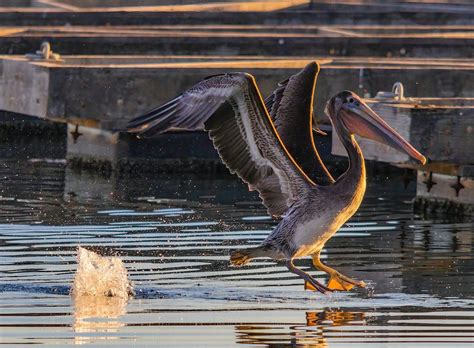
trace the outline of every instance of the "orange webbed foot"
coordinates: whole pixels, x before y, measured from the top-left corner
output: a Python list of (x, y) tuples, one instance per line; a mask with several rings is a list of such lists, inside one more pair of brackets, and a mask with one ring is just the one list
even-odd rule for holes
[(321, 286), (317, 288), (314, 285), (307, 281), (305, 281), (304, 288), (306, 290), (307, 290), (324, 293), (333, 291), (332, 290), (332, 289), (321, 284)]
[(345, 277), (338, 274), (332, 274), (329, 280), (327, 287), (331, 289), (331, 290), (342, 291), (349, 291), (355, 287), (356, 286), (364, 288), (366, 285), (366, 283), (362, 281), (356, 281), (352, 279), (348, 278)]

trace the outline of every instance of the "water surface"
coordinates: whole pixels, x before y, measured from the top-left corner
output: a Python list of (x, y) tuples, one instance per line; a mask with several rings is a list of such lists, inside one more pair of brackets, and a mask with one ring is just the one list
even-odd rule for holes
[[(0, 342), (4, 344), (82, 344), (87, 343), (122, 346), (151, 344), (165, 346), (237, 346), (388, 347), (426, 346), (435, 347), (472, 347), (474, 338), (474, 286), (472, 248), (472, 223), (423, 218), (412, 214), (413, 187), (404, 190), (402, 180), (394, 179), (371, 181), (362, 208), (327, 245), (322, 254), (325, 261), (342, 272), (369, 283), (371, 288), (327, 295), (305, 291), (301, 280), (286, 270), (283, 264), (261, 258), (242, 268), (229, 267), (228, 252), (235, 248), (259, 244), (277, 223), (267, 216), (256, 195), (248, 193), (244, 185), (232, 177), (207, 178), (177, 175), (156, 175), (148, 178), (126, 177), (105, 179), (66, 170), (63, 163), (5, 161), (0, 163)], [(79, 244), (105, 255), (118, 255), (123, 259), (136, 288), (136, 296), (128, 301), (112, 298), (73, 302), (69, 294), (76, 267), (75, 252)], [(302, 259), (296, 264), (311, 272), (319, 281), (328, 281), (325, 274), (311, 269), (311, 259)]]

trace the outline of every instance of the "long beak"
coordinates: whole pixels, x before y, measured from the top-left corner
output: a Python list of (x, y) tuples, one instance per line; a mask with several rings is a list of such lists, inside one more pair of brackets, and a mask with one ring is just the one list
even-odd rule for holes
[(365, 103), (362, 100), (358, 100), (359, 105), (349, 104), (343, 104), (341, 109), (344, 113), (342, 119), (348, 130), (360, 136), (383, 143), (405, 153), (421, 162), (424, 166), (426, 162), (426, 158), (419, 152), (391, 127)]

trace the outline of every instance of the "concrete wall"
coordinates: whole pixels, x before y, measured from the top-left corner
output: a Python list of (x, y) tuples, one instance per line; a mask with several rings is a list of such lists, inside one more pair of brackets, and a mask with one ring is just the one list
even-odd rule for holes
[(22, 60), (6, 59), (0, 61), (0, 110), (5, 111), (9, 111), (27, 115), (31, 115), (43, 118), (50, 116), (48, 113), (49, 87), (49, 81), (50, 73), (48, 68), (41, 66), (29, 64)]

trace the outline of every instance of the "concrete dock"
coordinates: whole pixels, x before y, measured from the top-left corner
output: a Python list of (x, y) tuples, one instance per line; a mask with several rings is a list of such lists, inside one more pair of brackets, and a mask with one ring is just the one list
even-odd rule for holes
[[(393, 83), (399, 81), (407, 87), (407, 94), (414, 97), (470, 97), (474, 90), (474, 62), (469, 59), (432, 59), (428, 64), (424, 59), (354, 58), (307, 57), (277, 59), (270, 57), (254, 57), (248, 58), (229, 56), (207, 57), (167, 56), (62, 56), (62, 61), (33, 61), (21, 56), (0, 56), (1, 71), (0, 82), (2, 89), (0, 97), (0, 109), (2, 110), (86, 126), (94, 126), (109, 130), (122, 129), (129, 119), (170, 99), (205, 77), (217, 73), (232, 71), (246, 71), (255, 75), (259, 85), (265, 95), (271, 92), (279, 82), (298, 71), (310, 61), (316, 59), (322, 67), (318, 81), (315, 106), (317, 114), (323, 120), (323, 109), (328, 99), (341, 90), (350, 89), (366, 97), (373, 97), (378, 91), (390, 88)], [(434, 84), (432, 80), (433, 75), (438, 76)], [(91, 100), (101, 100), (100, 104), (91, 102)]]
[[(340, 1), (207, 1), (180, 0), (161, 2), (150, 0), (137, 1), (134, 7), (120, 0), (97, 1), (93, 0), (25, 0), (12, 5), (11, 1), (4, 2), (0, 10), (0, 132), (13, 141), (18, 141), (23, 158), (41, 157), (42, 149), (47, 153), (48, 144), (28, 146), (22, 139), (47, 137), (57, 148), (42, 157), (66, 158), (71, 168), (96, 171), (110, 176), (147, 171), (152, 172), (184, 170), (195, 173), (216, 173), (225, 171), (205, 134), (201, 132), (176, 132), (146, 141), (138, 141), (122, 131), (128, 120), (170, 99), (206, 76), (229, 71), (246, 71), (255, 75), (263, 94), (269, 94), (280, 81), (295, 73), (313, 59), (322, 65), (316, 91), (315, 112), (321, 126), (328, 130), (328, 121), (323, 112), (326, 101), (339, 91), (349, 89), (359, 94), (429, 158), (429, 165), (422, 167), (415, 165), (404, 156), (368, 141), (361, 141), (365, 156), (374, 169), (381, 163), (395, 164), (417, 177), (417, 208), (423, 211), (448, 212), (461, 215), (472, 215), (473, 180), (474, 78), (474, 5), (469, 1), (425, 3), (421, 2), (362, 0), (356, 2)], [(324, 158), (337, 170), (345, 154), (336, 137), (316, 138)], [(381, 98), (376, 93), (389, 90), (396, 81), (405, 87), (405, 100)], [(44, 42), (50, 42), (52, 51), (36, 52)], [(12, 157), (12, 152), (3, 151), (3, 158)]]

